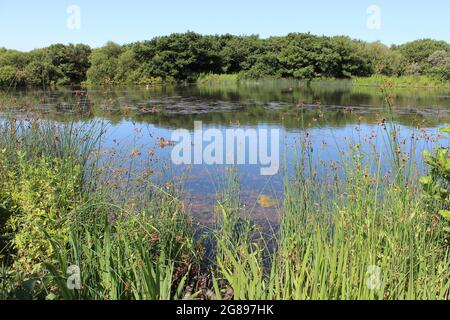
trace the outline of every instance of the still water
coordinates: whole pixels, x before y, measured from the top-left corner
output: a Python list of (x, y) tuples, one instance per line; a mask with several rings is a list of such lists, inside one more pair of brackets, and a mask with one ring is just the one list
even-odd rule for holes
[[(105, 88), (82, 90), (61, 89), (56, 91), (31, 90), (27, 91), (12, 91), (0, 93), (1, 117), (25, 117), (30, 114), (49, 120), (61, 122), (75, 121), (79, 123), (100, 121), (105, 125), (106, 133), (101, 147), (106, 156), (113, 149), (115, 155), (124, 161), (117, 161), (116, 165), (126, 167), (130, 165), (147, 169), (152, 166), (148, 179), (182, 180), (196, 218), (203, 223), (210, 221), (212, 209), (216, 202), (216, 196), (223, 186), (229, 166), (197, 164), (187, 165), (174, 165), (171, 156), (174, 145), (171, 141), (174, 130), (184, 129), (194, 136), (194, 122), (201, 121), (203, 130), (217, 129), (224, 133), (228, 129), (278, 130), (279, 135), (279, 154), (280, 168), (277, 174), (270, 176), (261, 175), (261, 165), (243, 164), (237, 165), (241, 187), (241, 199), (255, 218), (275, 223), (283, 195), (284, 177), (291, 175), (303, 147), (311, 156), (311, 163), (320, 174), (326, 175), (330, 168), (343, 162), (351, 146), (359, 145), (366, 154), (369, 162), (373, 152), (377, 152), (383, 160), (383, 170), (389, 171), (389, 146), (387, 133), (394, 123), (405, 154), (417, 160), (419, 170), (425, 170), (421, 164), (421, 151), (440, 145), (449, 145), (448, 140), (438, 134), (438, 129), (450, 123), (450, 89), (392, 89), (393, 108), (386, 107), (380, 87), (356, 87), (345, 81), (318, 81), (310, 84), (286, 80), (242, 83), (238, 85), (196, 85), (143, 88)], [(250, 150), (247, 143), (243, 145), (248, 159)], [(164, 175), (157, 174), (164, 171)]]

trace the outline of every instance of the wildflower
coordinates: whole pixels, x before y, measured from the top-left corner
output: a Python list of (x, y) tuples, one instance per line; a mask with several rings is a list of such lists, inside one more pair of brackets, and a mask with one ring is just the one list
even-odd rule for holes
[(153, 174), (154, 172), (154, 170), (153, 169), (149, 169), (145, 171), (142, 176), (145, 178), (146, 178)]
[(132, 159), (134, 159), (140, 156), (142, 154), (138, 151), (140, 150), (134, 149), (131, 151), (131, 155), (130, 155)]

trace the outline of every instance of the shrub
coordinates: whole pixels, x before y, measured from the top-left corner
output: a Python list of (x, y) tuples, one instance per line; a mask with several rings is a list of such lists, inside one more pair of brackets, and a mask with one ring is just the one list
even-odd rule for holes
[[(443, 147), (436, 150), (434, 155), (427, 151), (424, 152), (425, 161), (430, 168), (430, 173), (428, 176), (422, 177), (420, 181), (426, 194), (427, 199), (432, 211), (434, 212), (438, 211), (441, 216), (449, 222), (450, 222), (450, 166), (449, 147)], [(450, 135), (450, 127), (441, 130), (442, 133), (446, 133)], [(445, 230), (450, 233), (450, 227), (446, 227)]]
[[(7, 222), (7, 227), (14, 234), (12, 244), (15, 254), (14, 269), (30, 274), (36, 274), (42, 271), (42, 264), (50, 261), (53, 251), (49, 238), (63, 245), (67, 243), (69, 235), (68, 224), (70, 213), (80, 196), (80, 190), (82, 175), (81, 165), (73, 165), (70, 161), (60, 159), (50, 160), (43, 157), (35, 161), (26, 161), (24, 153), (19, 153), (17, 166), (13, 167), (9, 166), (6, 172), (8, 182), (3, 182), (3, 193), (9, 200), (7, 209), (13, 213)], [(3, 166), (3, 176), (5, 171)]]

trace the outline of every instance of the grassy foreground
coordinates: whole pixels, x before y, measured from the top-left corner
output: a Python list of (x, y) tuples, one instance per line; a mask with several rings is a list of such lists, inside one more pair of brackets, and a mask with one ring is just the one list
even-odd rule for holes
[(36, 120), (7, 120), (0, 123), (0, 206), (1, 236), (0, 299), (294, 299), (449, 299), (450, 283), (448, 234), (444, 232), (445, 222), (428, 202), (416, 178), (417, 174), (410, 161), (393, 161), (391, 175), (382, 174), (379, 156), (365, 154), (355, 145), (342, 168), (343, 175), (337, 171), (327, 178), (318, 178), (307, 149), (304, 145), (293, 177), (285, 177), (285, 195), (279, 230), (268, 236), (250, 221), (239, 200), (239, 181), (237, 173), (231, 170), (222, 192), (217, 195), (217, 226), (205, 234), (198, 234), (183, 198), (182, 190), (175, 185), (159, 185), (151, 181), (147, 173), (134, 175), (129, 171), (117, 171), (101, 162), (99, 149), (104, 129), (98, 122), (84, 125), (58, 124)]

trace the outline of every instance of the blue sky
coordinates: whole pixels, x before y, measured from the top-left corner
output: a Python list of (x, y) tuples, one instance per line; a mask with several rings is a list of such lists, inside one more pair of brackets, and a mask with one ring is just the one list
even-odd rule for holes
[[(450, 0), (444, 0), (290, 0), (132, 0), (4, 0), (0, 0), (0, 47), (27, 50), (55, 43), (85, 43), (97, 48), (110, 40), (123, 44), (130, 42), (149, 39), (156, 36), (189, 30), (204, 34), (259, 34), (262, 38), (274, 35), (284, 35), (290, 32), (308, 32), (321, 35), (346, 35), (368, 41), (379, 40), (387, 44), (398, 44), (421, 38), (433, 38), (450, 42)], [(381, 10), (381, 26), (380, 30), (367, 28), (368, 15), (367, 10), (370, 5), (377, 5)], [(80, 9), (80, 29), (70, 30), (67, 26), (68, 13), (66, 8), (71, 5), (77, 5)]]

